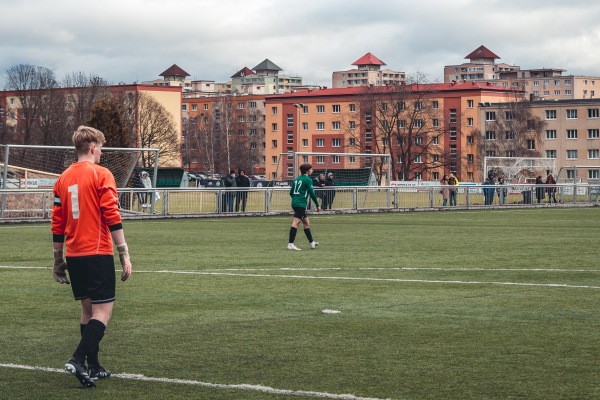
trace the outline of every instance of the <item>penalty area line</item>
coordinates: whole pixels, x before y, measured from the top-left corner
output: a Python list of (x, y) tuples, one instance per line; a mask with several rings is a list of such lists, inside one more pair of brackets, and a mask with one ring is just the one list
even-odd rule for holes
[[(302, 396), (331, 399), (352, 400), (390, 400), (377, 398), (356, 396), (352, 394), (334, 394), (325, 392), (279, 389), (261, 385), (243, 384), (223, 384), (199, 381), (195, 380), (175, 379), (163, 377), (150, 377), (140, 374), (118, 373), (120, 374), (112, 374), (111, 378), (134, 380), (150, 382), (168, 383), (190, 385), (212, 388), (227, 389), (233, 389), (253, 391), (275, 394), (295, 396)], [(62, 373), (69, 373), (61, 369), (47, 367), (23, 365), (7, 363), (0, 363), (0, 367), (7, 368), (29, 370)]]

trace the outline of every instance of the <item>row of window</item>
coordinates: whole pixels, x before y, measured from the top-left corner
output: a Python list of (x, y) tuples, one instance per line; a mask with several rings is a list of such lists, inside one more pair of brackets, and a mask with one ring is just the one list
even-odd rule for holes
[[(587, 110), (587, 119), (595, 119), (600, 118), (600, 110), (597, 108), (591, 108)], [(566, 109), (566, 119), (578, 119), (578, 109)], [(557, 119), (557, 110), (545, 110), (545, 114), (546, 120), (553, 120)]]
[[(247, 106), (251, 109), (257, 108), (257, 102), (255, 101), (250, 101)], [(237, 104), (237, 108), (240, 109), (245, 109), (245, 104), (244, 102), (240, 102), (238, 103)], [(191, 107), (191, 111), (198, 111), (198, 104), (192, 104)], [(187, 111), (187, 108), (188, 104), (182, 104), (182, 111)], [(208, 110), (209, 108), (209, 104), (207, 103), (203, 105), (203, 110)], [(230, 109), (232, 108), (232, 104), (227, 104), (227, 108)], [(264, 106), (264, 101), (263, 103), (263, 108)]]
[[(587, 159), (600, 159), (600, 149), (587, 149)], [(573, 160), (578, 159), (578, 150), (566, 150), (566, 159)], [(546, 150), (546, 158), (557, 158), (557, 150)]]
[[(600, 129), (587, 129), (587, 139), (600, 139)], [(578, 129), (566, 129), (566, 139), (578, 139)], [(546, 139), (557, 139), (557, 130), (546, 130)]]

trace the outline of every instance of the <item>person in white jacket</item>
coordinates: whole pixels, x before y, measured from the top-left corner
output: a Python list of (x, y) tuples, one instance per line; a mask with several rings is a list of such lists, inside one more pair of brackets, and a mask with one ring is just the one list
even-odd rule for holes
[[(140, 174), (142, 183), (144, 188), (152, 188), (152, 182), (147, 171), (142, 171)], [(142, 193), (143, 202), (142, 207), (145, 208), (150, 207), (150, 205), (149, 201), (151, 201), (152, 192), (145, 192), (147, 193)]]

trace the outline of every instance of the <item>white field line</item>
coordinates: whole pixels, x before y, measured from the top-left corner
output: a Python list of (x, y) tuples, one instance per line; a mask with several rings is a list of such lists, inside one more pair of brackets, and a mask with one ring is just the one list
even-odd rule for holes
[[(261, 385), (241, 384), (222, 384), (192, 380), (174, 379), (163, 377), (149, 377), (139, 374), (120, 373), (111, 375), (111, 379), (116, 378), (152, 382), (192, 385), (211, 388), (244, 390), (262, 392), (272, 394), (313, 397), (331, 399), (354, 400), (387, 400), (377, 398), (365, 397), (361, 397), (350, 394), (334, 394), (325, 392), (279, 389)], [(16, 369), (32, 370), (36, 370), (48, 372), (68, 373), (61, 369), (45, 367), (23, 365), (7, 363), (0, 363), (0, 367)]]
[[(543, 287), (558, 288), (589, 289), (600, 289), (600, 286), (581, 285), (577, 285), (558, 283), (538, 283), (516, 282), (484, 281), (441, 280), (408, 279), (392, 278), (349, 277), (339, 276), (288, 275), (249, 273), (242, 273), (207, 271), (157, 270), (156, 271), (134, 270), (134, 273), (197, 275), (228, 276), (253, 277), (281, 278), (294, 279), (314, 279), (329, 280), (352, 281), (370, 281), (385, 282), (408, 283), (456, 284), (473, 285), (492, 285), (515, 286)], [(47, 267), (29, 267), (7, 266), (0, 266), (0, 269), (50, 269)], [(537, 269), (534, 271), (562, 271), (560, 270), (549, 270)], [(529, 271), (529, 269), (516, 269), (513, 271)], [(598, 272), (595, 270), (579, 270), (585, 272)], [(472, 271), (469, 269), (464, 269), (464, 271)], [(278, 271), (276, 270), (267, 270), (270, 271)], [(287, 270), (283, 268), (279, 270)]]

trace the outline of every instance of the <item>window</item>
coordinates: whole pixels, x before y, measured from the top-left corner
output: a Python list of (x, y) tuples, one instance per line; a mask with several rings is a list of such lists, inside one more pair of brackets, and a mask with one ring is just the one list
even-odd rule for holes
[(316, 147), (324, 147), (324, 139), (316, 139)]
[(567, 109), (566, 111), (567, 119), (577, 119), (577, 110), (575, 109)]
[(528, 139), (527, 142), (527, 149), (530, 150), (535, 150), (535, 140), (531, 139)]
[(539, 81), (533, 81), (533, 86), (539, 86)]
[(495, 121), (496, 119), (496, 113), (493, 111), (486, 111), (485, 116), (486, 114), (486, 121)]
[(272, 156), (272, 164), (278, 164), (277, 156)]
[(332, 156), (332, 163), (335, 164), (340, 164), (340, 156)]
[(349, 129), (354, 129), (356, 128), (356, 124), (355, 121), (349, 121)]
[(488, 140), (495, 140), (496, 138), (496, 133), (493, 131), (486, 131), (486, 134), (485, 139)]
[(350, 112), (355, 112), (356, 110), (356, 105), (354, 104), (350, 104), (349, 107)]
[(508, 121), (512, 121), (514, 119), (513, 112), (511, 111), (505, 111), (505, 119)]
[(370, 112), (366, 112), (365, 115), (365, 123), (368, 125), (370, 125), (372, 121), (371, 113)]
[(588, 118), (592, 119), (593, 118), (599, 118), (599, 109), (589, 109), (587, 110), (588, 114)]
[(599, 159), (600, 154), (600, 150), (598, 149), (588, 149), (588, 159)]
[(367, 142), (371, 142), (372, 140), (372, 131), (369, 129), (365, 131), (365, 141)]
[(556, 119), (556, 110), (545, 110), (546, 120), (552, 120)]
[(290, 144), (294, 143), (294, 136), (293, 131), (287, 131), (287, 143)]
[(245, 119), (243, 115), (242, 116), (238, 116), (238, 122), (243, 123)]
[(272, 140), (272, 148), (277, 148), (278, 146), (278, 141), (276, 140)]
[(555, 96), (560, 96), (560, 90), (555, 90), (554, 93)]
[(488, 157), (495, 157), (496, 155), (496, 151), (494, 150), (488, 150), (485, 152), (485, 156)]
[(456, 115), (456, 109), (450, 109), (449, 112), (449, 121), (451, 124), (455, 124), (457, 122)]
[(432, 138), (432, 142), (430, 142), (434, 145), (439, 145), (439, 136), (436, 136)]
[(256, 134), (256, 129), (251, 128), (249, 132), (250, 137), (251, 136), (255, 136)]
[(236, 108), (240, 109), (244, 109), (245, 107), (244, 103), (243, 102), (239, 102), (241, 103), (238, 103), (238, 107)]
[(577, 139), (577, 130), (575, 129), (568, 129), (567, 132), (567, 139)]
[(192, 111), (196, 111), (198, 110), (198, 106), (197, 104), (193, 104), (192, 107)]
[(450, 134), (450, 140), (452, 141), (456, 141), (457, 139), (457, 129), (455, 127), (451, 127), (449, 132)]
[(251, 101), (250, 103), (249, 101), (249, 108), (255, 108), (257, 107), (257, 103), (255, 101)]
[(340, 123), (339, 121), (336, 121), (332, 122), (332, 130), (340, 130)]
[(317, 105), (316, 109), (317, 113), (324, 113), (325, 111), (325, 106), (323, 105)]
[(508, 157), (514, 157), (516, 156), (516, 152), (513, 150), (508, 150), (507, 152), (506, 150), (505, 156)]
[(187, 104), (182, 104), (182, 111), (187, 111)]
[(473, 108), (474, 106), (474, 100), (467, 100), (467, 108)]
[(399, 120), (398, 123), (398, 128), (406, 128), (406, 120)]
[(436, 181), (440, 180), (440, 173), (438, 172), (433, 172), (432, 174), (432, 178), (435, 182)]
[(556, 159), (556, 150), (546, 150), (546, 158), (549, 158)]
[(304, 147), (308, 147), (308, 141), (309, 143), (308, 139), (302, 139), (302, 146)]
[(340, 147), (341, 140), (339, 138), (336, 138), (332, 139), (332, 147)]
[(467, 154), (467, 163), (473, 163), (474, 161), (474, 155), (472, 154)]
[(275, 132), (278, 130), (278, 124), (276, 123), (272, 123), (272, 131)]
[(546, 130), (546, 139), (556, 139), (557, 137), (557, 131), (555, 130)]
[(420, 136), (416, 136), (414, 139), (415, 146), (416, 145), (422, 145), (423, 143), (423, 138)]
[(570, 170), (566, 170), (567, 174), (567, 179), (574, 179), (576, 177), (575, 170), (573, 169), (568, 169)]
[(325, 128), (325, 123), (323, 122), (317, 122), (317, 130), (324, 130)]
[(596, 179), (600, 178), (600, 170), (588, 170), (588, 179)]
[(423, 175), (422, 172), (415, 172), (414, 175), (414, 180), (421, 180), (423, 179)]
[(208, 110), (209, 109), (208, 104), (204, 104), (204, 108), (203, 106), (204, 110)]
[(439, 107), (439, 102), (437, 100), (433, 100), (435, 101), (432, 101), (432, 108), (434, 109), (438, 109)]
[(349, 159), (349, 163), (351, 163), (351, 164), (356, 162), (356, 157), (354, 156), (350, 156)]
[(316, 159), (316, 163), (319, 164), (324, 164), (325, 157), (323, 156), (317, 156)]
[(467, 138), (467, 144), (472, 144), (470, 145), (474, 144), (474, 137), (472, 135), (468, 135)]
[(272, 115), (276, 115), (278, 114), (278, 110), (277, 107), (272, 107)]
[(577, 150), (567, 150), (567, 159), (577, 159)]
[(244, 129), (238, 129), (238, 136), (244, 136)]
[(308, 126), (309, 126), (308, 122), (303, 122), (302, 125), (302, 129), (303, 131), (307, 131), (308, 130)]
[(418, 154), (420, 155), (416, 155), (414, 159), (415, 163), (421, 163), (424, 161), (422, 161), (423, 159), (422, 155)]
[(294, 118), (293, 114), (287, 114), (287, 126), (289, 127), (293, 127), (294, 125)]
[(565, 90), (565, 95), (569, 96), (573, 93), (572, 92), (571, 90)]
[(423, 126), (423, 120), (421, 119), (416, 119), (414, 122), (414, 127), (418, 128), (422, 128)]
[(600, 136), (600, 130), (598, 129), (588, 129), (588, 139), (598, 139)]
[(508, 140), (514, 140), (515, 138), (515, 136), (514, 131), (505, 131), (505, 139)]
[(415, 103), (414, 101), (414, 109), (417, 110), (421, 110), (422, 108), (422, 103), (420, 101), (416, 101)]
[(354, 138), (350, 138), (349, 141), (349, 145), (352, 147), (356, 146), (356, 139)]
[(467, 118), (467, 126), (474, 126), (474, 118)]
[(439, 127), (439, 119), (435, 118), (433, 119), (432, 120), (432, 126), (435, 127)]
[(335, 104), (333, 105), (332, 106), (332, 112), (335, 113), (340, 113), (340, 106), (339, 104)]

